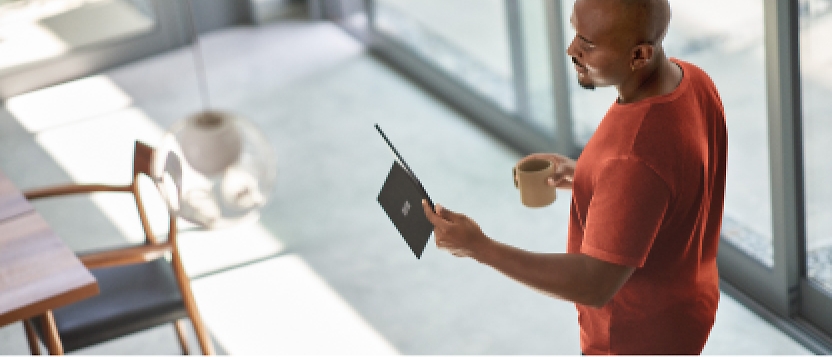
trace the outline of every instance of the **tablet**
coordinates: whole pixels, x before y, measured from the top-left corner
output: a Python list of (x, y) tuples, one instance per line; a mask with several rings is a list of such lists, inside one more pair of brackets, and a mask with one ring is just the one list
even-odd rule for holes
[(432, 210), (435, 206), (421, 183), (388, 138), (377, 124), (374, 125), (394, 156), (394, 161), (378, 196), (377, 200), (389, 218), (417, 258), (420, 258), (433, 231), (434, 227), (427, 218), (422, 208), (422, 199), (426, 199)]

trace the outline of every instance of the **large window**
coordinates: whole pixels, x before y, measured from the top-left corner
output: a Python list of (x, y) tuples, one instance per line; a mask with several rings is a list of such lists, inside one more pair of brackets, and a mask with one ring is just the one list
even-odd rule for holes
[[(549, 33), (553, 30), (548, 11), (551, 3), (543, 0), (366, 0), (369, 23), (369, 43), (373, 50), (410, 75), (517, 148), (528, 151), (549, 151), (574, 152), (568, 122), (568, 105), (556, 105), (556, 91), (553, 85), (556, 74), (551, 65), (561, 57), (553, 57)], [(564, 113), (557, 114), (557, 108)]]
[(513, 91), (511, 62), (505, 4), (504, 0), (377, 0), (375, 10), (375, 20), (377, 29), (396, 39), (439, 67), (448, 74), (457, 78), (481, 94), (492, 100), (508, 111), (516, 111), (516, 99)]
[(801, 60), (803, 99), (803, 118), (806, 208), (806, 237), (807, 272), (810, 279), (832, 292), (832, 161), (829, 156), (832, 151), (832, 100), (832, 46), (832, 1), (815, 0), (802, 2), (801, 15)]
[(153, 29), (155, 22), (151, 3), (147, 0), (42, 0), (38, 1), (10, 0), (0, 2), (0, 56), (0, 74), (17, 72), (22, 67), (58, 57), (83, 48), (123, 39), (148, 33)]
[(832, 56), (832, 0), (803, 0), (799, 2), (800, 23), (799, 30), (800, 48), (800, 78), (802, 93), (803, 156), (805, 219), (805, 261), (800, 263), (805, 267), (805, 277), (801, 277), (801, 303), (807, 319), (814, 325), (820, 327), (827, 336), (832, 335), (832, 311), (828, 308), (832, 302), (832, 161), (828, 155), (832, 150), (832, 122), (830, 118), (832, 112)]
[(0, 100), (36, 89), (92, 74), (105, 69), (187, 43), (186, 24), (179, 19), (184, 18), (184, 2), (163, 0), (0, 0)]

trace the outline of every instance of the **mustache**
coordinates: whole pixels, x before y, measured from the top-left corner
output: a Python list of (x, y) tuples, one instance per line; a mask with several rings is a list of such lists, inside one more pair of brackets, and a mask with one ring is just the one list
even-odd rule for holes
[(576, 58), (574, 57), (570, 57), (573, 63), (578, 66), (584, 69), (587, 68), (584, 65), (580, 64)]

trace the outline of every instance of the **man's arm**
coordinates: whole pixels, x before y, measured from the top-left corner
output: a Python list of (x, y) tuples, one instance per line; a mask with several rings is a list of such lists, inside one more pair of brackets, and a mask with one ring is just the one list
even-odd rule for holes
[(504, 244), (485, 237), (486, 241), (483, 248), (471, 257), (482, 263), (490, 266), (511, 278), (552, 297), (598, 308), (604, 306), (630, 277), (636, 268), (609, 263), (583, 254), (551, 253), (534, 253)]
[(509, 277), (550, 296), (581, 304), (600, 308), (608, 302), (633, 273), (635, 268), (606, 262), (583, 254), (539, 253), (528, 252), (493, 240), (486, 236), (475, 222), (464, 215), (452, 212), (438, 205), (436, 214), (423, 201), (423, 207), (428, 218), (434, 224), (436, 244), (440, 248), (446, 250), (457, 256), (467, 256), (492, 267)]

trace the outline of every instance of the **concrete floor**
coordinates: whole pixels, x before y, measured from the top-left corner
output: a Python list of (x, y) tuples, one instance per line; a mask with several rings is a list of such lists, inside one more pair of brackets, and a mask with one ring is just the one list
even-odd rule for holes
[[(366, 53), (360, 44), (329, 23), (285, 22), (259, 28), (234, 28), (206, 35), (202, 40), (213, 107), (243, 115), (261, 128), (278, 152), (278, 179), (273, 201), (264, 209), (260, 222), (217, 232), (188, 231), (182, 234), (181, 248), (201, 311), (221, 352), (232, 354), (579, 354), (578, 329), (573, 305), (542, 296), (470, 260), (456, 258), (429, 245), (421, 260), (416, 260), (374, 199), (393, 160), (371, 124), (380, 123), (437, 202), (475, 218), (489, 236), (529, 250), (563, 252), (570, 194), (561, 191), (555, 205), (534, 211), (523, 207), (508, 175), (519, 155)], [(157, 144), (164, 127), (200, 108), (191, 50), (183, 49), (152, 57), (51, 91), (42, 91), (0, 108), (0, 169), (22, 189), (71, 181), (121, 183), (129, 181), (133, 139)], [(104, 195), (40, 202), (36, 206), (71, 247), (79, 250), (138, 241), (140, 230), (127, 198)], [(724, 294), (705, 354), (810, 354), (807, 350)], [(84, 350), (80, 354), (179, 354), (172, 327), (165, 326)], [(0, 328), (0, 354), (24, 354), (28, 352), (20, 323)]]

